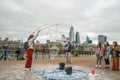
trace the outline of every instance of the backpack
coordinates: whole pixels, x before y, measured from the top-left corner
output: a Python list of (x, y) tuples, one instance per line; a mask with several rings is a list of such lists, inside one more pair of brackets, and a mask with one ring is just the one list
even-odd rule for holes
[(120, 51), (117, 51), (116, 54), (117, 57), (120, 57)]
[(24, 42), (24, 49), (25, 51), (29, 48), (28, 41), (26, 42)]

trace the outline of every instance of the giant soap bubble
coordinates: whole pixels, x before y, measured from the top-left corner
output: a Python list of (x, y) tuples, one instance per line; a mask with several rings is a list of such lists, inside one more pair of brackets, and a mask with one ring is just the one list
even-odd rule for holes
[(56, 56), (57, 58), (57, 56), (59, 52), (59, 49), (54, 43), (49, 49), (50, 58), (52, 58), (52, 61)]

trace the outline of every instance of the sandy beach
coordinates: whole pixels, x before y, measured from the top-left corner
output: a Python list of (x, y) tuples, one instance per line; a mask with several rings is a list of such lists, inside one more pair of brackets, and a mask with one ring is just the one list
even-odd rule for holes
[[(12, 60), (0, 61), (0, 80), (42, 80), (42, 79), (35, 77), (37, 76), (32, 73), (35, 71), (41, 70), (52, 69), (57, 68), (59, 67), (59, 63), (62, 62), (66, 62), (66, 59), (64, 58), (56, 58), (52, 60), (53, 59), (45, 58), (38, 58), (33, 60), (32, 70), (30, 71), (25, 71), (24, 68), (25, 60)], [(110, 69), (106, 69), (104, 65), (104, 64), (103, 62), (102, 68), (96, 68), (95, 65), (95, 60), (96, 62), (95, 58), (96, 60), (95, 56), (90, 56), (88, 57), (74, 57), (72, 58), (72, 62), (71, 67), (72, 65), (73, 69), (77, 69), (82, 70), (88, 72), (89, 72), (93, 69), (97, 70), (96, 71), (97, 76), (98, 75), (96, 78), (96, 80), (119, 80), (120, 78), (120, 71), (111, 71)]]

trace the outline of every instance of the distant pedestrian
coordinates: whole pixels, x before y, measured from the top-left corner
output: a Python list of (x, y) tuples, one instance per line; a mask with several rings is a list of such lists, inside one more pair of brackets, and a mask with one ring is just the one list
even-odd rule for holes
[(104, 43), (103, 54), (106, 67), (104, 68), (109, 68), (110, 66), (109, 56), (110, 54), (110, 47), (108, 42), (106, 42)]
[(27, 42), (28, 40), (28, 44), (29, 48), (27, 50), (27, 58), (25, 66), (25, 70), (31, 70), (32, 63), (33, 51), (33, 47), (34, 41), (37, 37), (40, 31), (40, 30), (36, 32), (35, 32), (31, 35), (29, 36)]
[(17, 48), (15, 52), (15, 53), (18, 61), (20, 58), (20, 53), (21, 53), (19, 48)]
[(119, 48), (117, 42), (114, 41), (112, 47), (111, 56), (112, 54), (112, 70), (115, 70), (119, 71), (119, 56), (116, 55), (116, 54), (119, 50)]
[(23, 59), (24, 61), (23, 56), (21, 52), (21, 49), (19, 48), (17, 48), (15, 52), (17, 59), (18, 60), (22, 60)]
[(5, 60), (8, 58), (8, 45), (9, 47), (8, 42), (9, 41), (5, 40), (2, 46), (2, 55), (0, 59), (1, 61), (2, 59)]
[(98, 42), (96, 52), (95, 50), (96, 58), (97, 58), (96, 61), (96, 67), (102, 67), (103, 54), (103, 49), (100, 42)]

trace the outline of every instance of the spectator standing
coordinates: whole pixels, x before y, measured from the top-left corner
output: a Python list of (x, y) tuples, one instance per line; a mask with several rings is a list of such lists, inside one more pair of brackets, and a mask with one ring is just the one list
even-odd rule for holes
[(5, 60), (8, 58), (8, 45), (9, 47), (8, 42), (9, 41), (5, 40), (2, 46), (3, 49), (1, 58), (0, 59), (1, 61), (2, 59)]
[(112, 47), (111, 56), (112, 54), (112, 70), (120, 71), (119, 70), (119, 56), (116, 55), (116, 54), (119, 50), (119, 49), (118, 45), (116, 41), (114, 41)]
[(109, 58), (110, 52), (110, 47), (108, 42), (106, 42), (104, 43), (103, 54), (106, 67), (104, 68), (109, 68), (110, 64)]
[(102, 66), (103, 54), (103, 49), (100, 42), (98, 42), (96, 52), (95, 50), (96, 58), (96, 67), (102, 67), (101, 64)]

